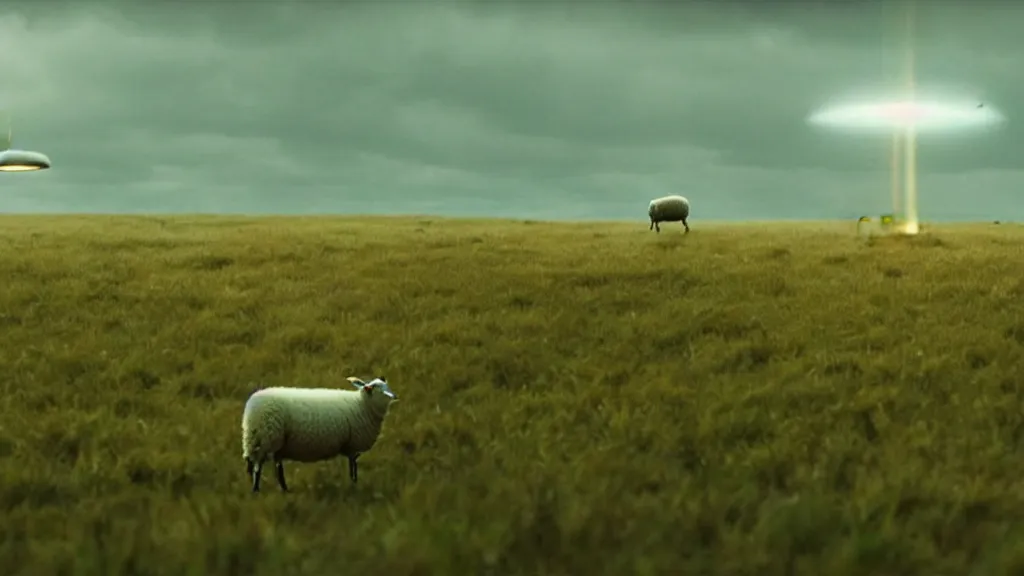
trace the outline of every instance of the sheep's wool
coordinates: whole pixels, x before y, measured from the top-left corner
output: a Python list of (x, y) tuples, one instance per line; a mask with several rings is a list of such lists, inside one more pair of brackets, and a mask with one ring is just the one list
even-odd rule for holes
[(689, 202), (685, 197), (674, 195), (652, 200), (649, 206), (649, 217), (658, 221), (676, 221), (686, 219), (689, 215)]
[(340, 454), (347, 455), (368, 451), (374, 444), (379, 434), (387, 408), (377, 412), (361, 398), (361, 391), (329, 389), (271, 387), (255, 392), (246, 403), (242, 423), (243, 457), (255, 461), (261, 461), (275, 455), (278, 460), (312, 462), (334, 457)]

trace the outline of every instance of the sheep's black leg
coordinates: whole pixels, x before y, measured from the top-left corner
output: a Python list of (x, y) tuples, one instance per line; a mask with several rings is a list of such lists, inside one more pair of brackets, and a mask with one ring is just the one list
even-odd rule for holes
[(252, 490), (254, 493), (259, 492), (259, 488), (261, 476), (263, 465), (263, 461), (259, 461), (256, 465), (252, 477)]
[(283, 465), (283, 461), (278, 461), (275, 463), (276, 469), (276, 474), (277, 480), (282, 490), (283, 491), (287, 492), (288, 488), (286, 483)]
[(690, 229), (686, 220), (687, 219), (683, 219), (682, 222), (683, 225), (685, 229), (685, 233), (687, 233), (691, 230)]
[(649, 228), (649, 230), (653, 230), (654, 228), (655, 223), (653, 219), (652, 218)]
[(348, 457), (350, 477), (353, 483), (357, 483), (357, 460), (360, 454), (355, 454)]
[(655, 222), (654, 226), (657, 233), (660, 233), (660, 223), (656, 222)]
[(254, 464), (252, 460), (250, 459), (246, 459), (246, 465), (247, 475), (251, 480), (254, 470)]

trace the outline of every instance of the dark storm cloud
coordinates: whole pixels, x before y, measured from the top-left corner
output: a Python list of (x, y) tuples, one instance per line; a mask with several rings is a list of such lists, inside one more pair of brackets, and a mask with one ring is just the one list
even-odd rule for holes
[[(45, 149), (57, 165), (51, 172), (4, 177), (0, 209), (287, 212), (302, 211), (429, 212), (557, 217), (636, 217), (651, 196), (680, 191), (698, 201), (707, 217), (815, 217), (885, 208), (888, 154), (885, 139), (842, 137), (806, 126), (806, 115), (823, 101), (864, 86), (890, 87), (899, 65), (898, 17), (879, 6), (862, 10), (813, 8), (765, 10), (739, 3), (715, 7), (715, 3), (622, 5), (610, 2), (516, 3), (389, 3), (270, 2), (150, 3), (74, 3), (65, 11), (42, 10), (40, 3), (0, 8), (0, 54), (25, 54), (9, 64), (0, 103), (15, 111), (16, 145)], [(918, 76), (940, 88), (959, 84), (1007, 111), (1024, 94), (1019, 62), (1024, 50), (1010, 33), (1010, 12), (991, 19), (942, 6), (920, 17)], [(921, 161), (944, 191), (945, 174), (987, 170), (1005, 182), (1021, 164), (1022, 133), (1009, 124), (993, 135), (922, 142)], [(949, 204), (948, 213), (955, 216), (954, 193), (948, 185)]]

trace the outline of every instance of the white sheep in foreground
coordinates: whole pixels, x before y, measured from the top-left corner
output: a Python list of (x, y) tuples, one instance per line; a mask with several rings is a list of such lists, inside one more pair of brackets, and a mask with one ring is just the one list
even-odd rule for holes
[(690, 206), (688, 201), (685, 197), (677, 195), (671, 195), (651, 200), (648, 211), (651, 222), (650, 229), (654, 229), (660, 234), (660, 228), (659, 223), (681, 221), (687, 234), (690, 230), (687, 221), (690, 211)]
[(276, 465), (277, 480), (283, 491), (288, 491), (282, 461), (315, 462), (342, 455), (348, 458), (350, 478), (354, 484), (357, 480), (357, 458), (374, 445), (380, 433), (383, 421), (393, 403), (399, 401), (383, 377), (365, 383), (355, 376), (349, 380), (358, 390), (315, 388), (270, 387), (254, 392), (246, 402), (242, 420), (242, 450), (253, 492), (258, 492), (263, 465), (271, 457)]

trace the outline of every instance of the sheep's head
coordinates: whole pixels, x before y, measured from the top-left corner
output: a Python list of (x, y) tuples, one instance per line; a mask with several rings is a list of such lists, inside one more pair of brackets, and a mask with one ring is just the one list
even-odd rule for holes
[(390, 405), (398, 401), (398, 397), (389, 387), (385, 379), (381, 377), (375, 378), (369, 382), (364, 382), (360, 379), (356, 377), (350, 377), (346, 379), (362, 392), (364, 399), (376, 410), (382, 412), (386, 412)]

